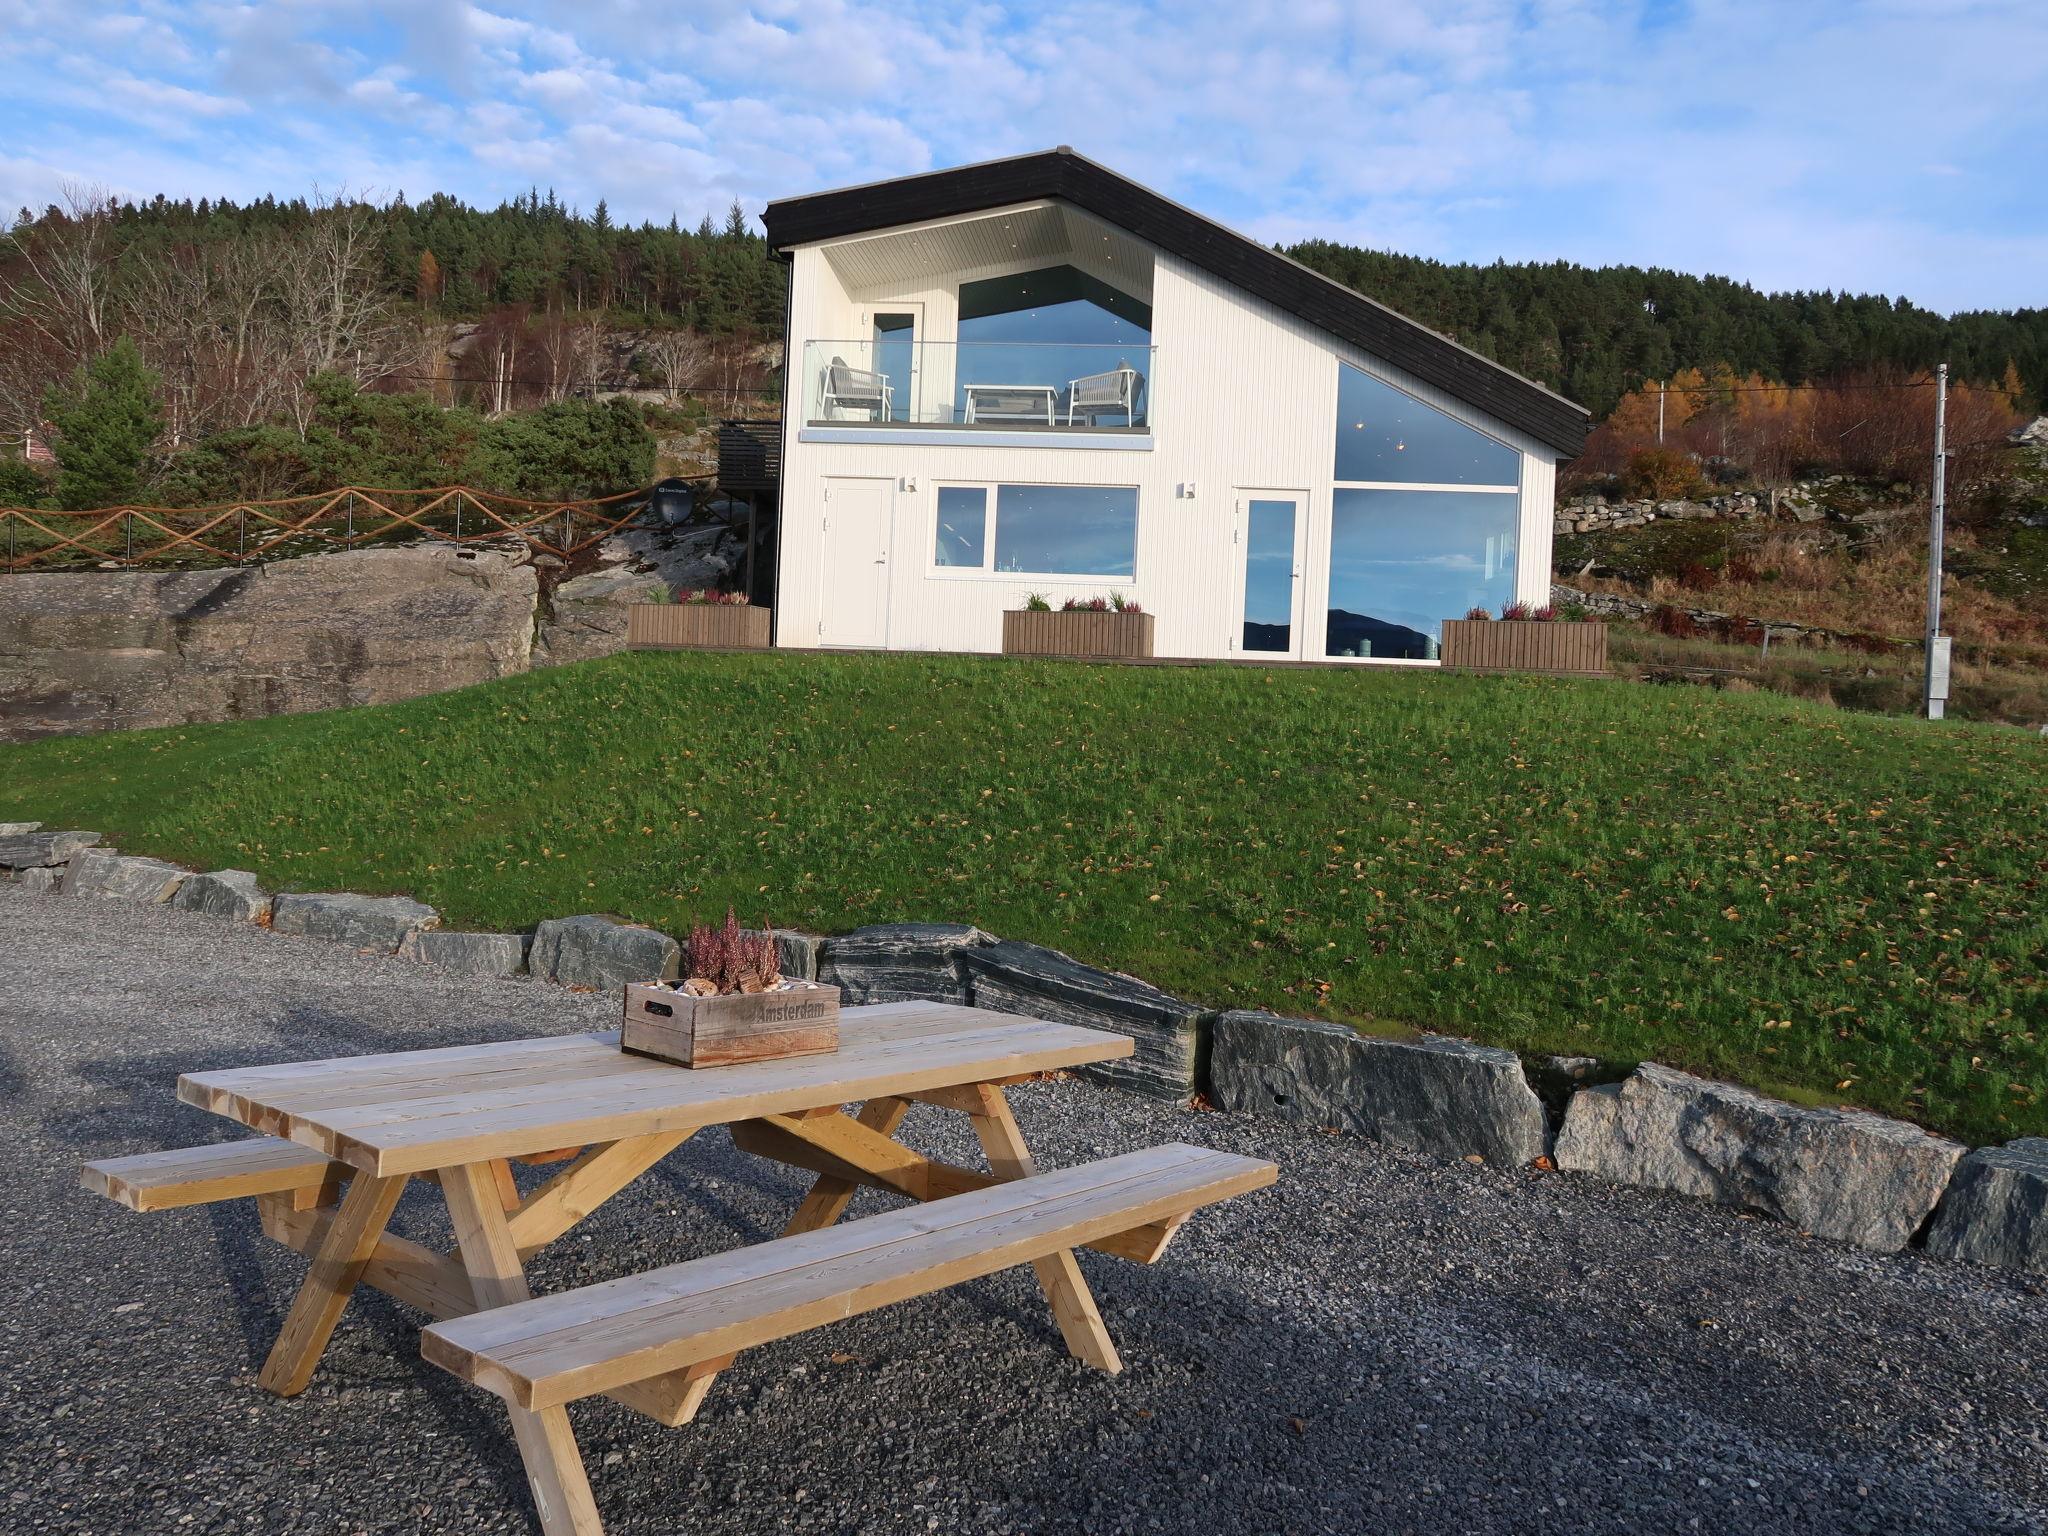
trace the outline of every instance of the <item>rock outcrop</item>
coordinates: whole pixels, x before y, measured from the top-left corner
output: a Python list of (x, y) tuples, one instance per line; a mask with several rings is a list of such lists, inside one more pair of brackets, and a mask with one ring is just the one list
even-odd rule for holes
[(1411, 1150), (1513, 1166), (1529, 1163), (1546, 1151), (1545, 1110), (1514, 1052), (1442, 1036), (1395, 1038), (1363, 1035), (1345, 1025), (1232, 1010), (1217, 1016), (1210, 1069), (1217, 1104), (1225, 1110), (1255, 1112), (1342, 1130)]
[(179, 724), (389, 702), (525, 671), (532, 651), (538, 583), (522, 552), (426, 545), (341, 552), (237, 569), (188, 572), (103, 571), (13, 575), (0, 582), (0, 740), (60, 733)]
[(1910, 1124), (1861, 1111), (1811, 1108), (1776, 1101), (1746, 1089), (1647, 1063), (1623, 1082), (1580, 1091), (1572, 1100), (1554, 1151), (1558, 1167), (1625, 1184), (1668, 1190), (1774, 1215), (1816, 1235), (1883, 1252), (1904, 1248), (1933, 1211), (1965, 1149)]

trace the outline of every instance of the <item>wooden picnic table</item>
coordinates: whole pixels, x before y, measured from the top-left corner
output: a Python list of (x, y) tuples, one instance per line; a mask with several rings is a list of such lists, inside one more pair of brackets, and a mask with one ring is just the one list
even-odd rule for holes
[[(695, 1071), (623, 1053), (608, 1032), (184, 1074), (178, 1098), (274, 1137), (88, 1164), (86, 1185), (140, 1210), (255, 1195), (266, 1234), (312, 1258), (258, 1381), (288, 1396), (306, 1388), (356, 1285), (369, 1285), (440, 1320), (473, 1320), (493, 1308), (491, 1332), (452, 1321), (427, 1333), (428, 1358), (505, 1395), (545, 1531), (583, 1535), (601, 1530), (563, 1403), (600, 1392), (669, 1426), (688, 1422), (737, 1349), (1016, 1263), (1032, 1262), (1069, 1351), (1106, 1372), (1121, 1366), (1071, 1247), (1084, 1246), (1151, 1263), (1196, 1205), (1271, 1181), (1272, 1165), (1172, 1147), (1053, 1175), (1039, 1175), (1004, 1097), (1005, 1086), (1043, 1073), (1131, 1054), (1124, 1035), (943, 1004), (904, 1002), (845, 1009), (838, 1052)], [(580, 1301), (576, 1328), (547, 1330), (544, 1308), (600, 1295), (620, 1281), (532, 1301), (524, 1265), (703, 1127), (723, 1124), (738, 1147), (817, 1175), (780, 1241), (632, 1278), (640, 1291), (611, 1310)], [(895, 1139), (910, 1105), (918, 1100), (969, 1115), (990, 1165), (986, 1173), (931, 1160)], [(438, 1184), (452, 1219), (457, 1247), (445, 1254), (384, 1230), (410, 1177)], [(951, 1221), (869, 1219), (830, 1230), (863, 1184), (946, 1205)], [(649, 1332), (647, 1284), (660, 1280), (672, 1320), (659, 1338)], [(524, 1195), (511, 1174), (514, 1162), (565, 1164)], [(763, 1275), (781, 1279), (793, 1300), (763, 1301)], [(716, 1267), (744, 1257), (753, 1265), (745, 1276)], [(755, 1295), (741, 1316), (729, 1299)]]

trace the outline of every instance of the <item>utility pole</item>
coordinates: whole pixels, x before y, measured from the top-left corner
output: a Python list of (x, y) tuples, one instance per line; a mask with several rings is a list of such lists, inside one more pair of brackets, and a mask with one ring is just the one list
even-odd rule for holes
[(1945, 423), (1949, 365), (1943, 363), (1937, 369), (1934, 452), (1930, 522), (1929, 580), (1926, 627), (1925, 696), (1926, 717), (1930, 720), (1942, 720), (1949, 691), (1950, 640), (1940, 634), (1945, 512)]
[(1660, 447), (1664, 444), (1665, 408), (1666, 384), (1660, 381), (1658, 400), (1657, 441)]

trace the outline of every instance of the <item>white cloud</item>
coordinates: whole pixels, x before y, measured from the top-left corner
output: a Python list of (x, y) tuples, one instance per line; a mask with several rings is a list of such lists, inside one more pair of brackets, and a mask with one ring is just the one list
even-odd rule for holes
[(604, 197), (622, 220), (713, 208), (1064, 143), (1265, 239), (1329, 236), (1455, 259), (1555, 257), (1719, 270), (1767, 285), (1882, 288), (1940, 306), (2039, 303), (2048, 214), (2023, 182), (2048, 120), (2048, 9), (2028, 0), (1845, 0), (1826, 9), (1758, 0), (1712, 0), (1651, 10), (1634, 0), (1318, 0), (1249, 10), (1238, 0), (1038, 0), (1010, 5), (900, 0), (302, 0), (288, 6), (229, 0), (0, 0), (0, 62), (13, 88), (0, 107), (0, 187), (41, 202), (36, 178), (64, 165), (149, 192), (194, 193), (275, 173), (275, 192), (302, 191), (310, 175), (451, 191), (490, 204), (539, 180), (584, 208)]

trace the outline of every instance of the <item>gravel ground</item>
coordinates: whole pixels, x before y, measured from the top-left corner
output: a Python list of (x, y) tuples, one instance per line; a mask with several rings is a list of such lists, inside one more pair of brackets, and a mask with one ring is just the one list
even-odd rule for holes
[[(1025, 1133), (1049, 1166), (1175, 1138), (1264, 1155), (1282, 1165), (1280, 1187), (1198, 1215), (1159, 1267), (1082, 1255), (1127, 1370), (1108, 1380), (1067, 1359), (1027, 1271), (1009, 1273), (752, 1352), (720, 1381), (697, 1425), (672, 1433), (601, 1400), (572, 1409), (610, 1533), (909, 1532), (1996, 1532), (2048, 1530), (2048, 1288), (1973, 1268), (1846, 1251), (1724, 1210), (1532, 1172), (1504, 1173), (1263, 1121), (1171, 1110), (1071, 1081), (1017, 1090)], [(520, 1467), (498, 1401), (420, 1362), (413, 1315), (378, 1296), (353, 1301), (311, 1390), (293, 1402), (261, 1394), (253, 1378), (304, 1264), (259, 1236), (250, 1202), (142, 1217), (78, 1190), (81, 1160), (231, 1135), (228, 1125), (174, 1102), (177, 1071), (580, 1029), (611, 1020), (611, 1000), (522, 984), (459, 986), (417, 966), (159, 909), (0, 890), (0, 1192), (7, 1224), (0, 1282), (0, 1452), (8, 1532), (526, 1532), (532, 1529)], [(691, 1142), (534, 1266), (539, 1289), (557, 1288), (771, 1237), (801, 1193), (800, 1176), (745, 1157), (717, 1133)], [(966, 1161), (971, 1141), (958, 1119), (919, 1109), (905, 1132), (917, 1145)], [(394, 1225), (412, 1237), (447, 1241), (434, 1192), (414, 1186)]]

